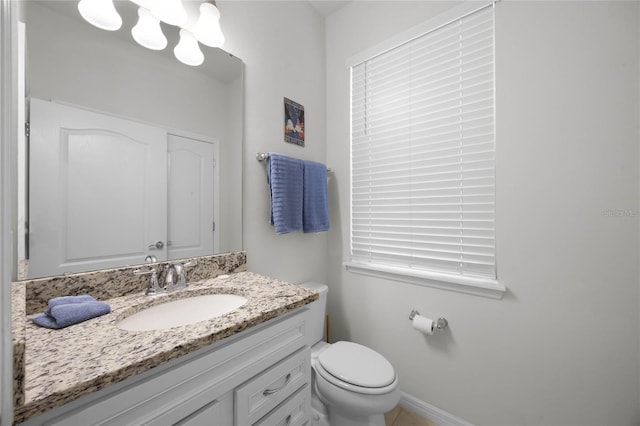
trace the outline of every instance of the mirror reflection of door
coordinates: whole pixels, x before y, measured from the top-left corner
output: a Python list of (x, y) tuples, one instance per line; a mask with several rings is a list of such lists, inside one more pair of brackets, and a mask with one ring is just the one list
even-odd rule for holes
[[(28, 277), (34, 277), (122, 266), (126, 264), (141, 264), (147, 255), (154, 255), (159, 261), (166, 260), (169, 251), (181, 251), (187, 256), (211, 253), (213, 244), (212, 231), (205, 236), (200, 235), (206, 221), (210, 230), (213, 222), (213, 158), (216, 145), (179, 136), (169, 135), (165, 129), (61, 104), (32, 99), (30, 111), (31, 125), (30, 148), (30, 221)], [(178, 229), (170, 231), (169, 215)], [(168, 170), (169, 158), (174, 168)]]
[(176, 259), (199, 256), (218, 252), (218, 242), (214, 243), (214, 237), (219, 234), (215, 232), (214, 209), (214, 171), (216, 155), (215, 151), (216, 145), (195, 139), (169, 134), (168, 139), (168, 206), (167, 210), (168, 220), (168, 259)]

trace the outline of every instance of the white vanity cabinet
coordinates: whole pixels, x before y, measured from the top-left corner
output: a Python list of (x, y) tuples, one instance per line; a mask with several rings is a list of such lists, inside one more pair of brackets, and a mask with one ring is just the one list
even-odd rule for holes
[(96, 425), (186, 425), (194, 426), (269, 425), (309, 425), (311, 392), (310, 351), (305, 338), (308, 308), (301, 308), (293, 313), (276, 318), (160, 366), (28, 420), (23, 425), (79, 426)]

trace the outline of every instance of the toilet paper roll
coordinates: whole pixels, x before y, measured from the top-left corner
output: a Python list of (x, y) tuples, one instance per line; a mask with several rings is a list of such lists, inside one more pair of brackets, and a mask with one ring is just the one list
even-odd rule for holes
[(413, 327), (417, 330), (423, 333), (423, 334), (432, 335), (436, 327), (435, 323), (432, 319), (425, 317), (421, 315), (415, 315), (412, 321)]

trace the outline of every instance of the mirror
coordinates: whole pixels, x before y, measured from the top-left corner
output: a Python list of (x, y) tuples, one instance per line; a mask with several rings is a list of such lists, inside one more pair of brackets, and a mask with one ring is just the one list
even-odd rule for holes
[[(221, 50), (199, 45), (205, 56), (205, 63), (195, 68), (179, 62), (172, 53), (178, 39), (178, 29), (162, 23), (162, 29), (169, 42), (164, 51), (152, 51), (138, 45), (131, 36), (131, 29), (137, 22), (137, 6), (129, 1), (114, 2), (124, 24), (118, 31), (103, 31), (84, 21), (78, 12), (76, 0), (21, 1), (20, 21), (25, 23), (25, 76), (26, 114), (30, 119), (30, 141), (19, 151), (19, 176), (25, 183), (19, 191), (18, 230), (25, 229), (18, 242), (19, 278), (32, 278), (143, 263), (146, 255), (154, 255), (159, 260), (242, 250), (242, 154), (243, 66), (241, 60)], [(120, 224), (109, 223), (112, 216), (126, 217), (136, 198), (133, 181), (123, 177), (114, 188), (103, 188), (118, 179), (107, 177), (113, 169), (113, 177), (121, 175), (120, 165), (129, 160), (136, 169), (136, 150), (118, 151), (97, 159), (95, 164), (76, 158), (79, 144), (73, 145), (73, 138), (67, 135), (62, 150), (62, 142), (47, 153), (39, 152), (42, 141), (42, 116), (52, 118), (53, 114), (36, 106), (40, 101), (84, 114), (95, 114), (161, 130), (167, 135), (162, 156), (154, 164), (165, 169), (166, 181), (147, 178), (149, 185), (142, 193), (145, 199), (150, 191), (160, 192), (161, 207), (147, 207), (147, 212), (164, 213), (166, 234), (155, 235), (128, 222), (131, 228), (114, 241), (105, 241), (112, 235), (124, 232)], [(181, 210), (189, 212), (187, 194), (194, 192), (195, 185), (185, 179), (191, 169), (187, 166), (175, 173), (179, 159), (169, 147), (176, 137), (213, 147), (213, 188), (203, 192), (214, 193), (212, 236), (190, 230), (191, 236), (183, 235), (179, 224), (192, 223), (189, 216), (177, 221), (176, 216)], [(75, 189), (66, 181), (51, 189), (43, 185), (76, 174), (80, 170), (102, 169), (102, 177), (78, 175)], [(178, 246), (190, 246), (192, 238), (216, 241), (205, 252), (181, 251)], [(66, 228), (47, 242), (52, 232), (45, 220)], [(129, 245), (119, 249), (123, 255), (113, 255), (113, 245), (129, 239)], [(73, 233), (81, 243), (71, 250), (68, 246)], [(54, 259), (41, 267), (33, 268), (44, 256)], [(55, 163), (54, 175), (47, 176), (45, 170)], [(110, 141), (114, 138), (100, 130), (101, 139)], [(57, 120), (60, 135), (66, 128), (62, 120)], [(130, 198), (118, 199), (115, 193), (128, 193)], [(80, 162), (71, 169), (71, 156)], [(41, 194), (48, 195), (49, 201), (42, 201)], [(75, 202), (67, 193), (75, 193)], [(125, 134), (122, 138), (137, 139)]]

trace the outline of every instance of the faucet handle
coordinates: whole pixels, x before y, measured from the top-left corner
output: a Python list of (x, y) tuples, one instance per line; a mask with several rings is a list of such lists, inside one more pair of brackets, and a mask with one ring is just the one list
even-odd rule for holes
[(186, 271), (184, 265), (177, 263), (173, 265), (173, 266), (177, 276), (176, 288), (183, 288), (187, 286), (186, 277)]
[(154, 295), (160, 292), (164, 292), (165, 288), (161, 287), (159, 284), (158, 276), (156, 271), (157, 270), (153, 269), (148, 289), (147, 290), (147, 295)]
[(155, 272), (157, 273), (154, 267), (150, 267), (146, 265), (145, 264), (142, 268), (134, 269), (133, 272), (134, 275), (146, 275), (151, 274)]
[(171, 269), (177, 276), (173, 284), (173, 288), (183, 288), (187, 287), (187, 273), (186, 269), (197, 265), (197, 260), (193, 260), (183, 264), (179, 263), (175, 263), (171, 265)]
[(196, 261), (195, 259), (183, 264), (182, 266), (185, 268), (187, 268), (192, 267), (197, 265), (197, 259)]
[(143, 268), (135, 269), (133, 272), (134, 275), (151, 275), (148, 286), (146, 291), (146, 295), (154, 295), (165, 290), (164, 288), (160, 287), (158, 279), (158, 275), (156, 269), (152, 267), (145, 267)]
[(174, 289), (175, 287), (175, 282), (174, 275), (177, 272), (173, 264), (167, 264), (165, 267), (166, 272), (165, 275), (165, 284), (166, 288), (170, 291)]
[(198, 263), (194, 260), (183, 264), (179, 263), (170, 263), (165, 265), (165, 269), (164, 282), (166, 291), (171, 291), (187, 287), (187, 283), (186, 268), (194, 266)]

